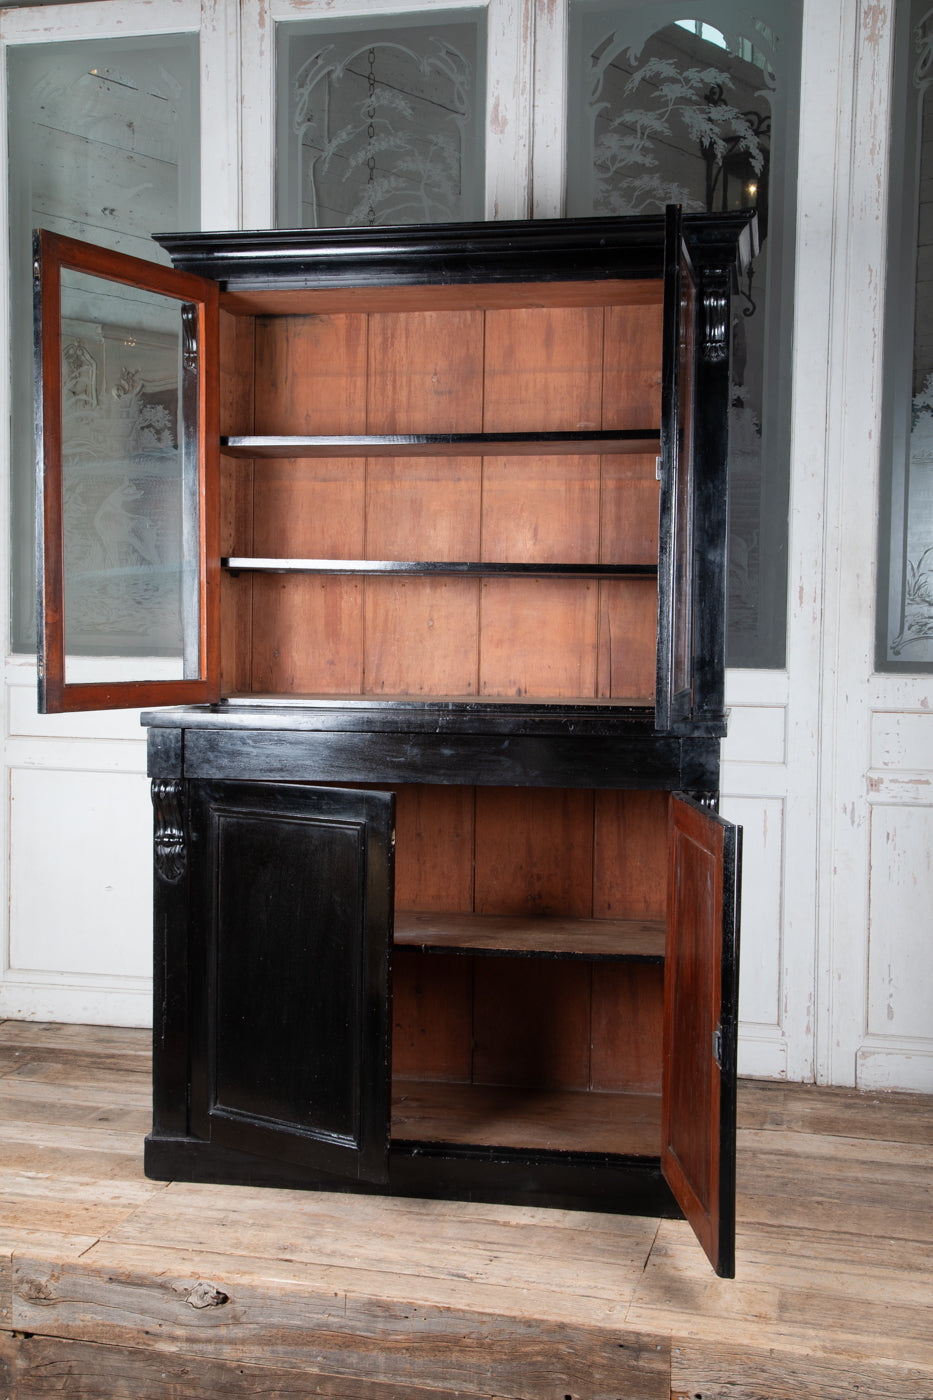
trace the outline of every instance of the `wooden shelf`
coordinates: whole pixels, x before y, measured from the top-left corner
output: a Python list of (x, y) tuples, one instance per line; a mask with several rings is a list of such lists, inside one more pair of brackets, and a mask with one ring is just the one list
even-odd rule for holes
[(661, 1146), (661, 1095), (560, 1090), (545, 1090), (394, 1078), (391, 1131), (393, 1141), (433, 1142), (541, 1151), (589, 1152), (658, 1158)]
[(492, 915), (417, 913), (398, 911), (395, 916), (394, 942), (397, 946), (421, 948), (426, 951), (511, 956), (540, 956), (583, 959), (606, 959), (663, 963), (665, 948), (665, 924), (663, 920), (586, 919), (549, 917), (525, 918)]
[(226, 455), (248, 458), (403, 456), (527, 455), (640, 454), (659, 451), (660, 431), (653, 428), (605, 431), (467, 433), (332, 435), (252, 435), (220, 436), (220, 448)]
[(519, 577), (627, 578), (657, 578), (658, 565), (636, 564), (607, 564), (455, 561), (411, 561), (230, 556), (221, 558), (221, 566), (233, 572), (312, 573), (334, 575), (389, 576)]

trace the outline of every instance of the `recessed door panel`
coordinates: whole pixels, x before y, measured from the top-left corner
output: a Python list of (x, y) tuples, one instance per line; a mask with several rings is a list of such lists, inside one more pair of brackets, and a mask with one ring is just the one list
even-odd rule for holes
[(734, 1276), (737, 992), (738, 967), (737, 900), (741, 832), (709, 810), (682, 796), (671, 798), (668, 927), (666, 947), (662, 1125), (662, 1171), (716, 1271), (725, 1276)]
[(374, 1181), (385, 1180), (388, 1137), (388, 997), (394, 797), (390, 794), (261, 784), (193, 783), (191, 787), (192, 859), (199, 927), (192, 942), (192, 958), (201, 962), (199, 1000), (206, 1013), (206, 1099), (194, 1109), (215, 1145)]
[(37, 481), (39, 498), (39, 705), (46, 712), (215, 699), (217, 528), (216, 489), (216, 377), (217, 289), (213, 283), (41, 231), (35, 236)]

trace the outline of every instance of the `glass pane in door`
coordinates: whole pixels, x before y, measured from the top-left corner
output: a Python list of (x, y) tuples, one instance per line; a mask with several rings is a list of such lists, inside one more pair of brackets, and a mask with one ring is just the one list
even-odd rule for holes
[[(687, 213), (757, 208), (761, 251), (732, 302), (732, 372), (729, 435), (729, 548), (727, 661), (730, 666), (780, 667), (784, 664), (790, 444), (790, 377), (795, 236), (796, 166), (801, 16), (801, 0), (758, 0), (747, 6), (734, 0), (709, 0), (687, 6), (672, 0), (569, 0), (567, 213), (573, 215), (659, 213), (669, 202), (679, 202)], [(703, 18), (684, 19), (685, 9)]]
[(486, 23), (484, 6), (458, 9), (279, 25), (277, 59), (277, 222), (279, 227), (419, 224), (483, 218)]
[(66, 682), (192, 678), (198, 676), (198, 463), (196, 451), (187, 450), (183, 422), (184, 303), (167, 296), (114, 283), (66, 267), (62, 268), (62, 545)]
[(878, 671), (933, 672), (933, 11), (928, 0), (903, 0), (896, 10), (892, 121), (886, 326), (885, 334), (876, 661)]
[(186, 33), (12, 45), (7, 50), (7, 91), (10, 237), (11, 433), (11, 503), (12, 643), (15, 650), (31, 651), (36, 645), (35, 580), (33, 372), (31, 355), (32, 229), (39, 227), (155, 261), (169, 261), (149, 236), (153, 231), (199, 228), (199, 47), (197, 34)]

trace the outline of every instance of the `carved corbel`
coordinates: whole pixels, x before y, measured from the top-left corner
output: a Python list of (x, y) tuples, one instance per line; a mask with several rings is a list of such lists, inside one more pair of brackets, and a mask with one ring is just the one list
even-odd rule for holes
[(154, 859), (157, 872), (164, 880), (175, 882), (184, 875), (186, 867), (186, 849), (183, 807), (183, 784), (179, 781), (154, 780), (150, 786), (154, 813)]
[(720, 362), (728, 358), (731, 311), (731, 298), (727, 281), (723, 278), (704, 286), (702, 294), (702, 356), (709, 362)]

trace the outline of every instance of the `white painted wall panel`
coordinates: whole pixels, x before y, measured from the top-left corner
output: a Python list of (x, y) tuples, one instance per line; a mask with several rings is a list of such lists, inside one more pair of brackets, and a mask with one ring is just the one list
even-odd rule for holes
[(145, 741), (145, 731), (139, 723), (139, 710), (127, 710), (51, 715), (38, 715), (36, 705), (35, 662), (28, 662), (21, 667), (24, 673), (30, 673), (26, 684), (12, 684), (8, 686), (8, 730), (11, 737), (54, 738), (123, 739), (139, 743)]
[(759, 798), (724, 795), (721, 804), (722, 816), (743, 827), (743, 868), (741, 925), (739, 1014), (741, 1025), (753, 1024), (778, 1029), (781, 1021), (782, 966), (783, 962), (782, 929), (783, 803), (779, 798)]
[(723, 761), (727, 763), (755, 762), (760, 763), (783, 764), (786, 760), (786, 709), (782, 706), (736, 706), (730, 709), (728, 721), (728, 735), (722, 749)]
[(871, 767), (876, 768), (897, 768), (911, 771), (926, 770), (933, 772), (933, 712), (909, 713), (885, 710), (873, 713), (871, 720)]
[(10, 774), (10, 969), (13, 974), (54, 973), (113, 978), (151, 977), (151, 810), (148, 781), (142, 774), (73, 772), (13, 768)]
[(868, 1034), (928, 1038), (933, 1044), (933, 808), (875, 804), (871, 810), (871, 874), (869, 920), (869, 963)]

